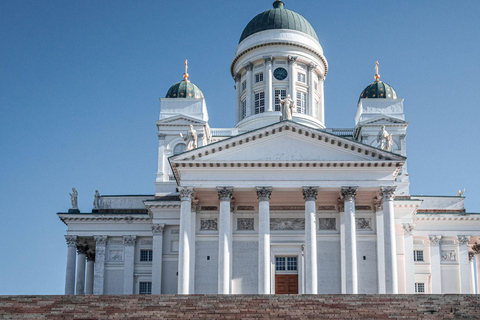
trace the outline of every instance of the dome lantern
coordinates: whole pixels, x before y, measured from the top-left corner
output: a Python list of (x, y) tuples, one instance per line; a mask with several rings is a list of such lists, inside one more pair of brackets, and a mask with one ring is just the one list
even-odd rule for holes
[(371, 84), (366, 87), (362, 92), (359, 99), (375, 99), (379, 98), (390, 99), (397, 99), (397, 94), (393, 87), (388, 84), (383, 82), (379, 80), (381, 75), (378, 72), (378, 66), (379, 64), (377, 60), (375, 68), (376, 72), (374, 77), (375, 81)]
[(187, 60), (185, 60), (185, 72), (183, 76), (184, 80), (176, 83), (170, 87), (166, 94), (165, 98), (187, 98), (200, 99), (204, 97), (202, 91), (194, 84), (188, 80), (189, 75), (187, 72), (188, 67)]

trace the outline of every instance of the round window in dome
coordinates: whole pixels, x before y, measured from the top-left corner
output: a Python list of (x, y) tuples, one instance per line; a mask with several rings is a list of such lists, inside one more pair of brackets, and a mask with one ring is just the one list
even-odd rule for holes
[(275, 79), (280, 80), (285, 80), (287, 77), (288, 73), (286, 69), (282, 68), (278, 68), (274, 70), (274, 75)]

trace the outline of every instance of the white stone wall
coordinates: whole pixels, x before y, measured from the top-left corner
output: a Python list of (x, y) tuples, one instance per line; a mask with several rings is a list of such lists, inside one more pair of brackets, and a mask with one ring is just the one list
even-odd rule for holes
[(319, 237), (317, 242), (318, 272), (318, 294), (341, 294), (341, 274), (340, 241), (339, 236), (335, 237)]
[[(203, 294), (214, 294), (218, 293), (218, 241), (197, 241), (195, 245), (195, 289), (194, 293)], [(210, 256), (209, 260), (206, 259)]]
[(258, 242), (254, 241), (233, 241), (232, 272), (232, 293), (237, 294), (254, 294), (258, 293)]
[(358, 282), (358, 294), (372, 294), (378, 292), (377, 273), (377, 263), (376, 246), (376, 242), (375, 238), (367, 239), (359, 239), (357, 236), (357, 260)]

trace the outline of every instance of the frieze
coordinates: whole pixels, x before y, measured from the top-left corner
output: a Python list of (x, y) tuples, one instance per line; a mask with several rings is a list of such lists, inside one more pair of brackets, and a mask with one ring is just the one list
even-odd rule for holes
[(201, 206), (200, 209), (202, 211), (218, 211), (218, 206)]
[(237, 206), (237, 211), (250, 211), (254, 210), (254, 206)]
[(424, 243), (424, 241), (422, 240), (414, 240), (413, 243), (419, 245), (423, 245)]
[(153, 245), (153, 240), (144, 240), (140, 241), (140, 244), (143, 245)]
[(370, 218), (355, 218), (356, 225), (356, 229), (359, 230), (372, 230), (372, 219)]
[(326, 205), (328, 206), (318, 206), (318, 208), (316, 209), (321, 210), (329, 210), (333, 211), (336, 210), (336, 207), (332, 205), (330, 206)]
[(355, 206), (355, 210), (371, 210), (371, 206), (365, 205), (358, 205), (360, 206)]
[(109, 254), (108, 255), (109, 259), (107, 259), (111, 262), (123, 262), (123, 250), (109, 250)]
[(108, 243), (108, 245), (122, 245), (125, 243), (121, 240), (109, 240)]
[(319, 230), (336, 230), (336, 218), (319, 218)]
[(254, 229), (254, 218), (237, 218), (237, 231), (253, 231)]
[(456, 243), (456, 241), (454, 240), (443, 240), (442, 239), (441, 244), (448, 245), (455, 245)]
[(270, 220), (270, 229), (273, 230), (305, 230), (305, 219), (303, 218), (273, 218), (271, 219)]
[(204, 218), (200, 219), (200, 230), (203, 231), (217, 231), (218, 229), (218, 220), (217, 218), (209, 219), (202, 219)]
[(305, 210), (305, 206), (271, 206), (270, 209), (272, 211), (279, 211), (283, 210), (288, 211), (296, 211)]
[(442, 250), (441, 252), (442, 260), (445, 261), (457, 261), (457, 257), (456, 252), (455, 250)]

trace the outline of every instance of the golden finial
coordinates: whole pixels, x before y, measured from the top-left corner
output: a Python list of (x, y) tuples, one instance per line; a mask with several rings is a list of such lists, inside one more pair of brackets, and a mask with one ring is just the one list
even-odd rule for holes
[(186, 59), (184, 63), (185, 65), (185, 72), (183, 76), (185, 82), (186, 80), (188, 83), (189, 79), (188, 81), (188, 76), (189, 76), (187, 72), (188, 66), (187, 62), (189, 61), (187, 60)]
[(377, 60), (375, 64), (376, 64), (375, 68), (376, 72), (375, 76), (374, 76), (376, 81), (379, 82), (380, 76), (378, 72), (378, 65), (379, 65), (378, 61)]

